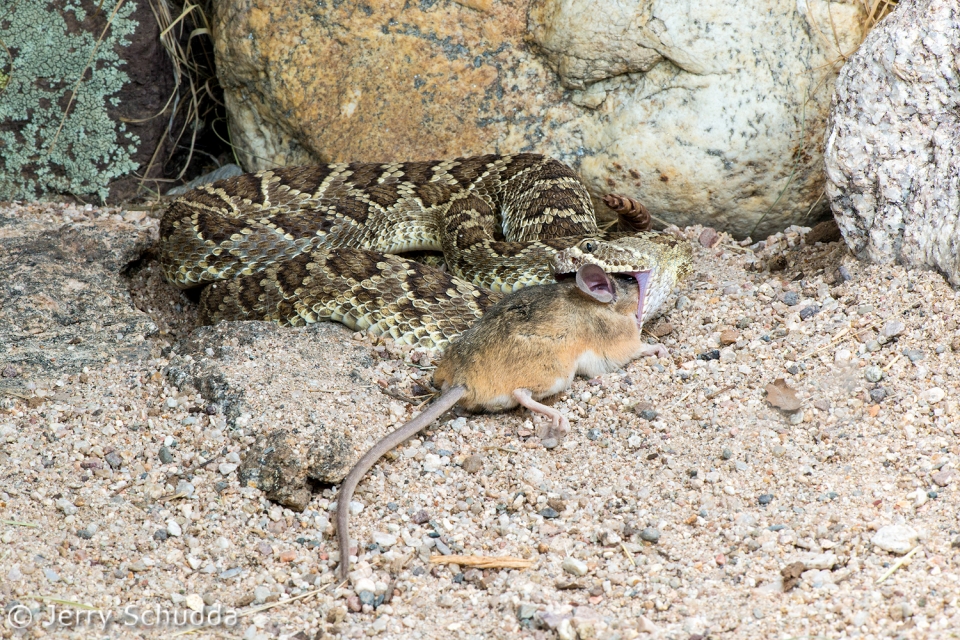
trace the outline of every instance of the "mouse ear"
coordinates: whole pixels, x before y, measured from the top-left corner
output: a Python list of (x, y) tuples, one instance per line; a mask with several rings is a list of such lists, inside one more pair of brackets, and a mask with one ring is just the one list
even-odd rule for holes
[(585, 264), (577, 271), (576, 282), (579, 289), (599, 302), (604, 303), (609, 303), (616, 300), (616, 289), (611, 277), (598, 266), (593, 264)]

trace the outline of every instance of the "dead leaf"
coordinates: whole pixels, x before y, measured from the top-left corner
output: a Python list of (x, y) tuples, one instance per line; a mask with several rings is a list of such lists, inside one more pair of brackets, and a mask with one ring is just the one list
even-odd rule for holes
[(803, 562), (795, 562), (783, 568), (781, 574), (783, 578), (783, 591), (786, 592), (792, 589), (799, 582), (801, 574), (807, 569)]
[(800, 409), (801, 403), (797, 396), (797, 390), (788, 386), (783, 378), (778, 378), (772, 384), (768, 384), (765, 389), (767, 393), (767, 401), (775, 407), (787, 412), (794, 412)]

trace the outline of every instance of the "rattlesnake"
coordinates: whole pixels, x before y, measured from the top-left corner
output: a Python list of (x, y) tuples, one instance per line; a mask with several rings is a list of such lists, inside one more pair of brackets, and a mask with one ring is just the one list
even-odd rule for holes
[[(331, 164), (270, 170), (223, 180), (193, 190), (174, 201), (161, 220), (159, 254), (166, 279), (182, 289), (208, 284), (201, 295), (200, 318), (205, 324), (224, 319), (262, 319), (295, 325), (326, 319), (430, 349), (440, 349), (469, 326), (505, 293), (572, 273), (584, 262), (594, 262), (609, 272), (650, 272), (642, 321), (655, 312), (669, 292), (690, 270), (690, 246), (669, 235), (645, 232), (601, 238), (589, 193), (574, 171), (558, 161), (533, 154), (483, 156), (431, 162)], [(441, 251), (450, 272), (396, 254)]]

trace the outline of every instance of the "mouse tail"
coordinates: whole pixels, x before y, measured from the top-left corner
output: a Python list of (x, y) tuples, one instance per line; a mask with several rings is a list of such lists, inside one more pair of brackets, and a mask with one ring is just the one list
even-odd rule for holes
[(338, 493), (337, 518), (337, 532), (340, 555), (339, 573), (341, 580), (346, 580), (349, 572), (349, 537), (348, 533), (349, 515), (349, 503), (358, 484), (372, 466), (386, 453), (424, 429), (457, 403), (467, 391), (465, 385), (457, 385), (447, 390), (435, 402), (413, 419), (393, 431), (379, 441), (365, 453), (345, 477)]

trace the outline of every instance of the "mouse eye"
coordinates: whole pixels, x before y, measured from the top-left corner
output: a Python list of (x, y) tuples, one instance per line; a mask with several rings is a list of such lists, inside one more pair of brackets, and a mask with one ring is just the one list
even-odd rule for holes
[(587, 253), (592, 253), (595, 248), (595, 243), (590, 240), (585, 240), (581, 245), (581, 250)]

